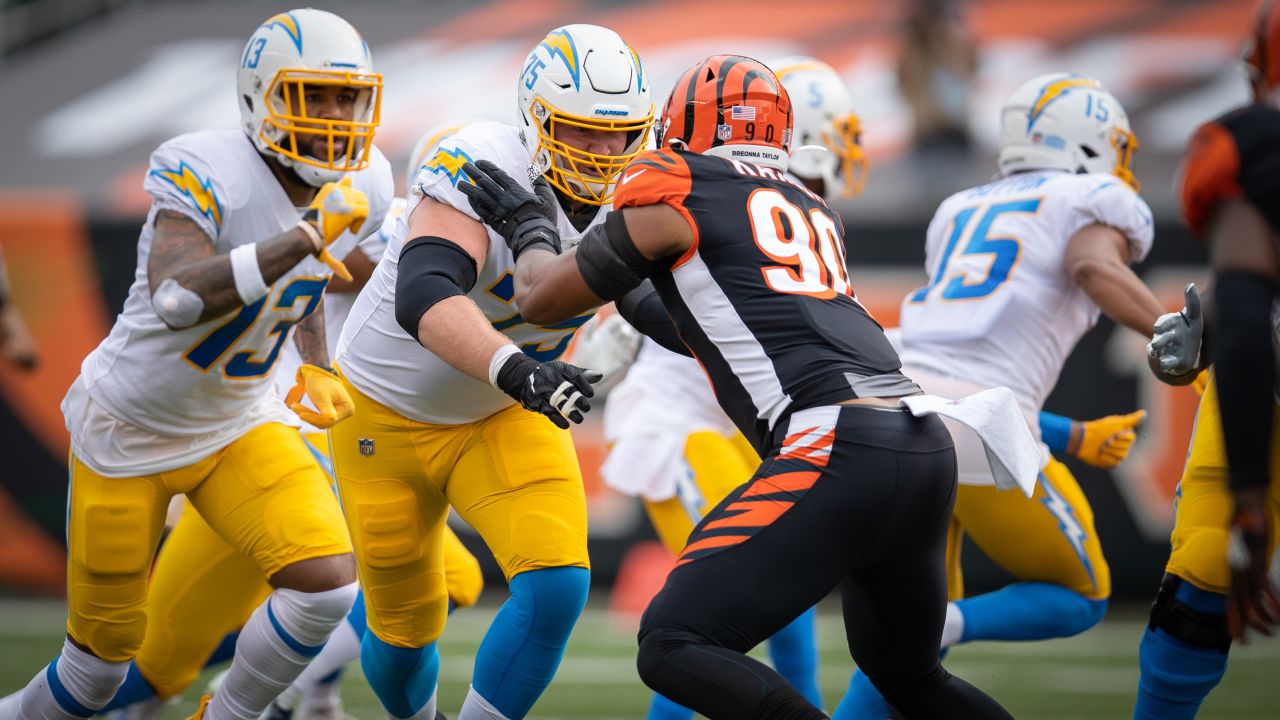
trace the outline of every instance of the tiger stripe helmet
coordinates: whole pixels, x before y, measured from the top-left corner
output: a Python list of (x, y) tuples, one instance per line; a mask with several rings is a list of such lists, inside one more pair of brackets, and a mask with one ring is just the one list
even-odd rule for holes
[(793, 116), (789, 95), (772, 71), (765, 64), (747, 57), (727, 54), (711, 56), (686, 70), (676, 82), (664, 110), (660, 128), (659, 147), (682, 146), (691, 151), (770, 166), (786, 172), (792, 132)]
[(1256, 11), (1252, 33), (1245, 46), (1243, 56), (1251, 81), (1255, 98), (1258, 102), (1267, 103), (1280, 107), (1280, 11), (1275, 0), (1262, 0)]

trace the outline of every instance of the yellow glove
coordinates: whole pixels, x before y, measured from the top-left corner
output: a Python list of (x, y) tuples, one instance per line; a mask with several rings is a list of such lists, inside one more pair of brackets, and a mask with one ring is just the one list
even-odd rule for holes
[(1080, 439), (1070, 451), (1075, 457), (1092, 466), (1107, 469), (1115, 468), (1127, 457), (1136, 439), (1135, 428), (1144, 420), (1147, 414), (1144, 409), (1125, 415), (1114, 415), (1080, 423), (1083, 429)]
[[(353, 402), (339, 379), (333, 372), (314, 365), (306, 364), (299, 367), (296, 376), (296, 383), (286, 397), (285, 402), (301, 419), (319, 428), (327, 429), (351, 415), (353, 411)], [(317, 410), (313, 411), (301, 402), (304, 393)]]
[(357, 232), (368, 217), (369, 205), (367, 196), (361, 191), (354, 188), (350, 177), (344, 177), (338, 183), (326, 183), (316, 195), (304, 216), (304, 221), (317, 233), (311, 237), (316, 246), (317, 257), (331, 268), (335, 274), (350, 282), (352, 277), (343, 263), (328, 252), (327, 247), (346, 231)]

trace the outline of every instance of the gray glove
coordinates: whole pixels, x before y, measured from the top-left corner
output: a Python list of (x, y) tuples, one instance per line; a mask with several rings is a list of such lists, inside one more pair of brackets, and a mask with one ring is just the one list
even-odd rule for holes
[(1200, 352), (1203, 330), (1203, 320), (1199, 293), (1195, 283), (1189, 283), (1184, 289), (1184, 307), (1181, 311), (1160, 316), (1153, 326), (1153, 336), (1147, 347), (1149, 367), (1158, 379), (1172, 385), (1185, 385), (1193, 381), (1200, 369)]

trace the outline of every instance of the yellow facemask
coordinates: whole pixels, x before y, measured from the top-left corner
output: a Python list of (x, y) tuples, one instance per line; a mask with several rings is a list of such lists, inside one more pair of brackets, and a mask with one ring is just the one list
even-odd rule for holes
[[(318, 168), (343, 172), (359, 171), (367, 166), (373, 138), (379, 122), (383, 80), (381, 74), (328, 70), (282, 69), (274, 77), (267, 93), (267, 114), (259, 130), (260, 137), (270, 149), (296, 162)], [(352, 87), (358, 95), (356, 117), (351, 120), (334, 120), (309, 117), (305, 101), (306, 86)], [(315, 136), (327, 138), (328, 158), (317, 158), (302, 152)], [(335, 155), (334, 146), (336, 140), (345, 140), (345, 148)], [(268, 132), (269, 127), (279, 132), (279, 136)], [(369, 118), (361, 121), (360, 116)]]
[[(535, 98), (534, 118), (548, 118), (538, 124), (539, 150), (546, 149), (551, 156), (551, 165), (544, 175), (551, 185), (569, 198), (586, 204), (600, 206), (610, 202), (614, 192), (614, 182), (625, 166), (646, 146), (653, 119), (652, 106), (647, 116), (638, 120), (610, 120), (580, 117), (563, 113)], [(609, 155), (594, 153), (578, 149), (555, 139), (558, 129), (566, 126), (623, 133), (628, 133), (629, 141), (622, 155)]]
[(1140, 146), (1136, 136), (1132, 132), (1119, 128), (1115, 128), (1110, 138), (1111, 143), (1117, 154), (1117, 163), (1112, 173), (1121, 179), (1136, 192), (1140, 190), (1140, 183), (1132, 169), (1133, 158)]
[(844, 117), (833, 120), (836, 129), (837, 137), (832, 137), (826, 132), (822, 133), (823, 144), (840, 159), (840, 171), (843, 182), (842, 197), (854, 197), (860, 194), (864, 189), (869, 171), (869, 161), (860, 142), (860, 119), (854, 112)]

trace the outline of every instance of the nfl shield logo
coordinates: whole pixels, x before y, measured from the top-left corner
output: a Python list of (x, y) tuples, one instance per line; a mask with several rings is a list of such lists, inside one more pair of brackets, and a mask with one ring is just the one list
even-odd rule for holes
[(366, 437), (362, 437), (358, 439), (358, 449), (360, 454), (367, 457), (373, 455), (375, 450), (374, 445), (374, 440)]
[(732, 135), (732, 126), (728, 124), (719, 124), (717, 127), (717, 138), (723, 141), (727, 141), (731, 139)]

